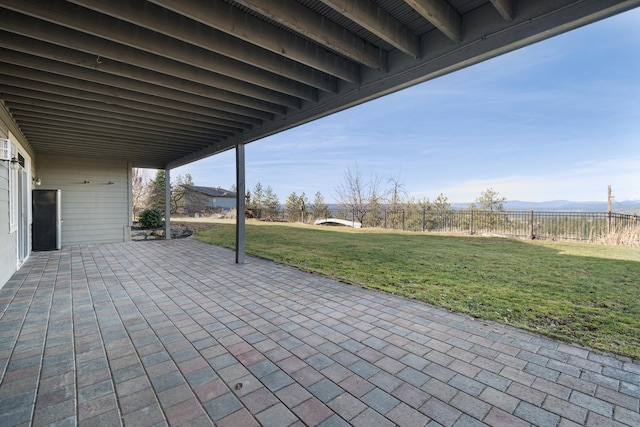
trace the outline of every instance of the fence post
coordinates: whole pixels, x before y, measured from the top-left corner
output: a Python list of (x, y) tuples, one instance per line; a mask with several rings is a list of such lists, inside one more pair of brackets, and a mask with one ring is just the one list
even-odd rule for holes
[(611, 232), (611, 226), (612, 214), (611, 210), (608, 210), (607, 215), (607, 234), (609, 235)]
[(425, 232), (426, 228), (426, 207), (423, 206), (422, 215), (422, 231)]
[(384, 229), (388, 228), (387, 227), (387, 210), (385, 206), (384, 213)]
[(534, 210), (531, 210), (531, 222), (530, 226), (531, 232), (530, 237), (531, 239), (535, 239), (534, 228)]
[(473, 209), (469, 212), (471, 213), (470, 218), (470, 234), (473, 235), (473, 229), (474, 215), (474, 211)]

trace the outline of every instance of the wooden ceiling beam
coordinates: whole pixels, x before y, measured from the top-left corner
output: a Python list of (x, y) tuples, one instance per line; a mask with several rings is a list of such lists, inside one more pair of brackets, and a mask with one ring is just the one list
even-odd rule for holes
[[(300, 101), (291, 97), (287, 101), (287, 106), (253, 98), (227, 90), (223, 90), (149, 71), (105, 59), (98, 64), (92, 56), (51, 45), (47, 48), (46, 44), (33, 39), (33, 43), (27, 43), (32, 50), (23, 50), (24, 45), (14, 46), (15, 51), (0, 47), (0, 57), (3, 62), (38, 70), (75, 78), (118, 88), (141, 92), (165, 98), (179, 100), (190, 103), (245, 114), (250, 110), (262, 111), (282, 115), (286, 113), (288, 107), (300, 108)], [(87, 67), (70, 64), (65, 58), (74, 58), (79, 62), (92, 65)], [(135, 75), (135, 78), (120, 76), (124, 74)], [(101, 68), (94, 67), (94, 63)], [(282, 97), (279, 101), (286, 101)], [(3, 40), (0, 45), (5, 45)], [(150, 79), (145, 81), (145, 76)], [(24, 51), (30, 54), (20, 53)]]
[(147, 132), (155, 132), (165, 134), (171, 134), (177, 137), (200, 138), (205, 139), (213, 137), (223, 137), (225, 138), (233, 136), (232, 132), (217, 131), (201, 132), (173, 127), (164, 126), (160, 123), (150, 123), (144, 120), (134, 121), (132, 118), (124, 119), (117, 117), (109, 117), (94, 113), (55, 109), (39, 106), (29, 106), (22, 104), (16, 104), (7, 102), (6, 104), (12, 114), (16, 116), (37, 118), (42, 117), (68, 123), (72, 125), (78, 123), (92, 123), (105, 126), (115, 127), (120, 130), (125, 129), (137, 130)]
[[(274, 28), (263, 21), (258, 20), (254, 21), (237, 10), (238, 15), (234, 15), (235, 8), (225, 3), (216, 1), (207, 1), (203, 19), (208, 19), (204, 25), (187, 13), (176, 13), (165, 7), (147, 2), (132, 2), (128, 0), (68, 0), (78, 5), (183, 42), (249, 65), (260, 68), (280, 76), (285, 76), (294, 80), (299, 79), (300, 68), (296, 73), (290, 63), (286, 66), (287, 62), (284, 58), (296, 63), (305, 65), (328, 75), (352, 82), (358, 77), (358, 65), (317, 46), (303, 45), (291, 33), (280, 34), (275, 45), (271, 46), (270, 42)], [(188, 5), (178, 1), (177, 6), (183, 8)], [(322, 76), (307, 76), (311, 78)]]
[(150, 146), (141, 146), (138, 148), (130, 145), (113, 144), (113, 141), (105, 140), (95, 140), (96, 144), (88, 148), (81, 138), (70, 138), (64, 139), (64, 135), (57, 134), (53, 135), (47, 135), (46, 131), (33, 131), (33, 142), (38, 145), (38, 154), (44, 154), (61, 155), (73, 157), (75, 156), (83, 158), (91, 157), (114, 158), (119, 158), (130, 160), (138, 165), (143, 161), (148, 164), (155, 165), (150, 167), (158, 168), (158, 161), (162, 159), (162, 164), (166, 164), (166, 160), (180, 155), (180, 150), (155, 150)]
[(65, 148), (72, 144), (76, 144), (82, 146), (84, 141), (84, 149), (88, 150), (96, 148), (101, 148), (102, 144), (108, 150), (115, 148), (119, 150), (125, 150), (131, 152), (136, 152), (145, 153), (148, 155), (161, 154), (165, 155), (168, 153), (172, 155), (178, 154), (183, 151), (177, 143), (171, 147), (164, 144), (160, 144), (161, 139), (149, 142), (139, 141), (129, 141), (118, 138), (108, 137), (96, 135), (89, 140), (99, 143), (90, 147), (86, 146), (87, 134), (68, 134), (61, 130), (54, 128), (45, 128), (43, 127), (30, 129), (30, 135), (33, 135), (34, 140), (40, 142), (42, 148), (57, 146)]
[(2, 63), (1, 73), (7, 76), (29, 80), (39, 87), (38, 83), (45, 82), (49, 84), (82, 91), (86, 93), (99, 94), (115, 99), (121, 99), (149, 104), (155, 104), (164, 106), (168, 108), (177, 108), (205, 115), (209, 114), (215, 117), (217, 111), (265, 119), (272, 119), (272, 114), (243, 107), (235, 107), (229, 111), (213, 100), (206, 101), (207, 106), (195, 103), (127, 89), (116, 88), (103, 84), (94, 83), (90, 81), (27, 68), (6, 63)]
[[(410, 29), (385, 11), (369, 0), (322, 0), (320, 1), (387, 42), (401, 51), (415, 59), (420, 58), (420, 44), (419, 37)], [(277, 0), (270, 0), (270, 3), (281, 3)], [(263, 3), (259, 0), (252, 0), (252, 2)], [(247, 3), (247, 0), (241, 0), (240, 3)]]
[(239, 105), (270, 111), (271, 105), (281, 105), (291, 108), (300, 109), (300, 99), (292, 96), (208, 72), (204, 70), (186, 66), (167, 59), (147, 54), (160, 60), (164, 64), (171, 63), (179, 66), (172, 71), (179, 72), (186, 68), (194, 68), (203, 78), (198, 81), (193, 78), (193, 73), (189, 73), (189, 80), (178, 74), (171, 74), (172, 69), (162, 68), (162, 64), (144, 63), (138, 57), (138, 62), (134, 65), (87, 53), (16, 34), (0, 30), (0, 46), (19, 52), (27, 52), (32, 55), (57, 61), (76, 66), (99, 71), (103, 73), (140, 81), (189, 93), (204, 96)]
[[(153, 140), (162, 139), (181, 140), (196, 144), (200, 144), (205, 147), (213, 140), (225, 139), (227, 136), (219, 135), (212, 135), (208, 138), (183, 135), (179, 135), (173, 132), (163, 132), (159, 130), (146, 130), (125, 126), (114, 126), (97, 122), (97, 121), (77, 119), (72, 122), (67, 119), (56, 116), (52, 116), (32, 114), (16, 114), (14, 116), (21, 127), (44, 127), (50, 129), (65, 129), (69, 132), (88, 134), (98, 134), (104, 136), (116, 136), (133, 141)], [(91, 140), (91, 135), (87, 137)]]
[(513, 20), (513, 7), (512, 0), (491, 0), (491, 2), (503, 18), (505, 21), (509, 21)]
[(120, 121), (133, 123), (137, 123), (164, 128), (168, 130), (175, 129), (181, 133), (198, 135), (208, 135), (219, 132), (235, 133), (241, 131), (241, 129), (222, 126), (211, 126), (207, 128), (198, 125), (197, 122), (182, 123), (174, 120), (166, 120), (161, 117), (151, 117), (124, 113), (102, 109), (96, 109), (85, 106), (80, 106), (47, 101), (30, 99), (9, 94), (3, 94), (3, 98), (6, 106), (10, 109), (19, 109), (25, 111), (47, 111), (53, 114), (63, 115), (66, 114), (80, 114), (86, 116), (95, 117), (104, 120)]
[[(263, 15), (312, 40), (360, 64), (376, 70), (386, 72), (388, 68), (386, 52), (353, 33), (348, 31), (294, 0), (236, 0), (236, 2)], [(171, 4), (172, 9), (180, 4), (178, 12), (182, 13), (187, 2), (202, 10), (211, 2), (205, 2), (201, 0), (150, 0), (156, 3), (164, 5)], [(211, 15), (199, 13), (191, 18), (207, 24), (206, 20), (210, 19)]]
[[(230, 48), (212, 35), (202, 36), (202, 43), (216, 44), (206, 49), (124, 21), (60, 0), (31, 0), (27, 2), (20, 0), (3, 0), (1, 7), (80, 32), (147, 52), (253, 84), (305, 99), (315, 96), (317, 86), (327, 86), (327, 91), (336, 91), (336, 84), (328, 74), (304, 72), (302, 65), (271, 54), (271, 58), (253, 57), (253, 62), (262, 66), (254, 66), (215, 52), (212, 47)], [(314, 84), (301, 83), (305, 78)], [(95, 56), (107, 56), (98, 51)], [(239, 54), (246, 52), (240, 49)], [(28, 33), (31, 29), (23, 29)]]
[(6, 100), (37, 105), (46, 102), (50, 102), (66, 106), (74, 106), (80, 108), (91, 108), (98, 111), (123, 113), (133, 117), (146, 117), (152, 119), (161, 120), (166, 123), (174, 123), (197, 127), (213, 129), (221, 125), (223, 130), (236, 128), (236, 132), (251, 129), (252, 125), (245, 122), (240, 122), (217, 118), (179, 110), (172, 110), (165, 107), (135, 102), (124, 102), (120, 105), (108, 102), (108, 98), (99, 96), (93, 99), (76, 97), (82, 93), (81, 91), (69, 91), (68, 96), (59, 94), (6, 85), (0, 85), (0, 97)]
[[(71, 128), (52, 122), (34, 122), (25, 120), (23, 126), (27, 132), (36, 134), (39, 132), (57, 138), (62, 142), (75, 140), (88, 142), (95, 141), (103, 141), (112, 144), (117, 144), (124, 147), (130, 147), (137, 146), (152, 150), (156, 149), (161, 150), (180, 152), (179, 145), (187, 145), (192, 149), (206, 148), (218, 140), (211, 138), (208, 142), (195, 141), (184, 138), (183, 139), (160, 135), (156, 136), (140, 135), (131, 135), (127, 133), (103, 133), (100, 128), (88, 127), (84, 129)], [(171, 141), (174, 146), (169, 146), (159, 143), (164, 141)]]
[(449, 38), (456, 43), (462, 41), (462, 16), (445, 0), (405, 0), (405, 2), (424, 17)]
[[(290, 59), (351, 83), (359, 83), (359, 66), (353, 62), (305, 39), (300, 38), (265, 21), (245, 13), (230, 4), (217, 0), (151, 0), (163, 8), (187, 17), (236, 38), (235, 42), (232, 40), (228, 42), (238, 46), (239, 40), (259, 48)], [(72, 0), (89, 7), (100, 7), (101, 11), (105, 12), (105, 3), (108, 3), (111, 11), (117, 6), (110, 0)], [(375, 55), (365, 56), (362, 52), (357, 58), (367, 66), (376, 69), (383, 69), (383, 65)], [(168, 15), (166, 21), (161, 27), (169, 29), (176, 26)], [(116, 0), (115, 3), (130, 3), (126, 0)], [(153, 25), (158, 29), (160, 22), (155, 21)], [(122, 14), (118, 14), (120, 19), (126, 19)], [(242, 45), (235, 49), (243, 49)], [(193, 39), (188, 42), (195, 44)], [(136, 24), (141, 25), (140, 20)]]

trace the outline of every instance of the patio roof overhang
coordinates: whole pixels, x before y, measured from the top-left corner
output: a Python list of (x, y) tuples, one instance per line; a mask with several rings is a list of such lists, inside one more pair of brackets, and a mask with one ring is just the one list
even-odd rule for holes
[(85, 157), (124, 159), (139, 167), (171, 169), (330, 114), (638, 6), (640, 0), (328, 0), (166, 0), (137, 1), (123, 0), (0, 0), (0, 97), (35, 153)]

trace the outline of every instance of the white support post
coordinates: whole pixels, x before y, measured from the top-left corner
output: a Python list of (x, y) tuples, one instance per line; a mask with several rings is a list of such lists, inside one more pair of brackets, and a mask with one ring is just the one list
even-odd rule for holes
[(243, 264), (245, 259), (245, 214), (246, 208), (245, 203), (245, 155), (244, 144), (237, 144), (236, 147), (236, 209), (236, 254), (235, 261), (239, 264)]
[(171, 223), (170, 219), (171, 201), (170, 197), (171, 195), (170, 173), (170, 169), (165, 169), (165, 239), (170, 241), (171, 237)]

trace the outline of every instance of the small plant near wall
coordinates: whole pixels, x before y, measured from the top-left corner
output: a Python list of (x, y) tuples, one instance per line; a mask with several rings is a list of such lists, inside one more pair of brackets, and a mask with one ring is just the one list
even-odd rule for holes
[(139, 222), (142, 227), (148, 229), (161, 228), (164, 224), (163, 218), (163, 214), (161, 210), (157, 208), (150, 208), (143, 210), (139, 217)]

